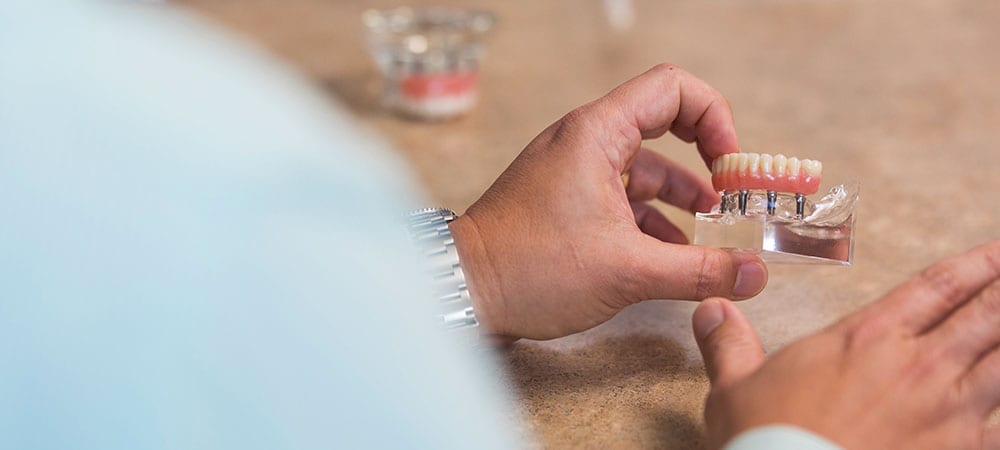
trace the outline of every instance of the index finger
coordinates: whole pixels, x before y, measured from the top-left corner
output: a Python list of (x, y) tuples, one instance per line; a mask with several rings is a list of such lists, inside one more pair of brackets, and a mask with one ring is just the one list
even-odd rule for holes
[(609, 146), (610, 151), (622, 152), (613, 156), (612, 161), (628, 162), (636, 154), (643, 139), (660, 137), (669, 130), (685, 141), (696, 141), (701, 155), (707, 166), (718, 156), (739, 151), (732, 112), (728, 102), (718, 91), (679, 67), (668, 64), (661, 64), (619, 86), (605, 96), (591, 104), (597, 114), (613, 118), (618, 128), (611, 136), (620, 136), (621, 140)]
[(719, 203), (719, 196), (707, 179), (696, 174), (682, 165), (668, 159), (660, 154), (642, 147), (635, 157), (629, 171), (629, 179), (626, 185), (626, 194), (629, 200), (645, 201), (658, 199), (693, 213), (709, 211), (712, 206)]
[(917, 276), (899, 286), (877, 302), (846, 319), (845, 323), (859, 323), (875, 317), (886, 317), (885, 324), (900, 324), (909, 335), (919, 335), (934, 327), (987, 286), (1000, 278), (1000, 240), (978, 246), (960, 255), (943, 260), (927, 268)]

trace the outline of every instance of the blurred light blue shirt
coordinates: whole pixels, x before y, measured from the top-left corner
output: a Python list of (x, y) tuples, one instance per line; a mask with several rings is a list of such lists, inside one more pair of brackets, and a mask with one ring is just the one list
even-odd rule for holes
[(163, 6), (91, 2), (12, 2), (0, 16), (0, 405), (0, 449), (512, 448), (518, 445), (509, 405), (501, 393), (498, 370), (481, 356), (449, 341), (433, 323), (430, 295), (426, 295), (398, 217), (421, 198), (409, 179), (381, 144), (359, 132), (356, 124), (321, 101), (324, 96), (268, 60), (190, 17)]
[[(320, 100), (324, 96), (268, 60), (193, 18), (166, 7), (93, 2), (11, 0), (0, 14), (0, 429), (1, 449), (146, 449), (515, 448), (523, 444), (514, 410), (504, 394), (502, 372), (482, 354), (458, 344), (432, 320), (432, 300), (397, 218), (422, 198), (406, 174), (380, 143), (358, 131), (358, 125)], [(768, 427), (748, 432), (731, 443), (730, 449), (828, 449), (836, 447), (809, 432), (788, 427)]]

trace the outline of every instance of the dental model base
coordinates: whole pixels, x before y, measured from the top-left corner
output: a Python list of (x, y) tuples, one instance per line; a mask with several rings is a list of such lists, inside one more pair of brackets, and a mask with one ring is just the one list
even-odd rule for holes
[(806, 196), (818, 192), (821, 178), (822, 165), (819, 161), (774, 155), (750, 153), (737, 153), (720, 156), (712, 163), (712, 183), (722, 196), (721, 204), (708, 213), (696, 214), (695, 244), (757, 252), (765, 262), (783, 264), (817, 264), (850, 265), (853, 259), (854, 212), (858, 199), (859, 183), (850, 183), (836, 186), (826, 195), (814, 202)]

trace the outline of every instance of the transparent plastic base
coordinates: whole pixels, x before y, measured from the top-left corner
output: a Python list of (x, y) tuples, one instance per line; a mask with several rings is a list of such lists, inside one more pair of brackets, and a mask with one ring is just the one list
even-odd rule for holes
[(762, 259), (769, 264), (801, 264), (850, 265), (853, 260), (855, 211), (859, 197), (860, 183), (853, 182), (834, 187), (828, 194), (814, 203), (807, 197), (800, 217), (795, 195), (779, 194), (773, 198), (771, 213), (768, 207), (768, 193), (764, 191), (749, 191), (745, 202), (739, 202), (739, 192), (724, 192), (722, 204), (709, 213), (697, 213), (696, 218), (694, 244), (753, 252), (758, 252)]

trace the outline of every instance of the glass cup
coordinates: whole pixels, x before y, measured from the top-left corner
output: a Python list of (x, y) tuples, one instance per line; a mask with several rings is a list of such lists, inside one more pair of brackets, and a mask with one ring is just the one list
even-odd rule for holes
[(494, 14), (485, 11), (444, 7), (414, 8), (403, 7), (389, 10), (368, 10), (362, 16), (369, 50), (380, 72), (383, 82), (383, 104), (391, 110), (410, 117), (429, 120), (437, 120), (459, 116), (469, 111), (475, 105), (478, 93), (479, 69), (485, 50), (484, 37), (496, 22)]

